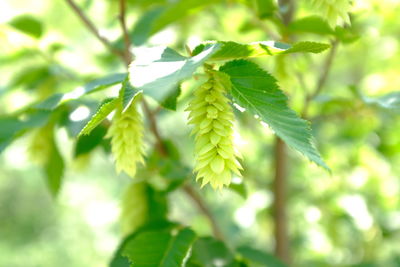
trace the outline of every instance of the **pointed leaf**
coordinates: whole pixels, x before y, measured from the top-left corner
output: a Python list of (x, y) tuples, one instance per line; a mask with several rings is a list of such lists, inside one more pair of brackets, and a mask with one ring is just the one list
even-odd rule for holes
[(51, 193), (55, 198), (59, 192), (61, 187), (64, 170), (64, 161), (57, 147), (54, 138), (54, 136), (51, 141), (51, 150), (49, 158), (44, 167), (47, 180), (47, 184), (49, 189)]
[(22, 15), (12, 19), (9, 23), (12, 26), (22, 32), (36, 38), (40, 38), (43, 32), (43, 29), (42, 24), (39, 20), (35, 18), (30, 15)]
[(298, 117), (294, 111), (287, 106), (287, 98), (279, 88), (276, 79), (260, 68), (257, 64), (244, 60), (235, 60), (227, 63), (219, 69), (227, 74), (231, 77), (232, 88), (231, 93), (235, 101), (240, 105), (259, 117), (273, 129), (276, 134), (286, 142), (286, 144), (302, 153), (312, 161), (327, 169), (328, 168), (311, 142), (312, 137), (309, 125), (306, 121)]
[(87, 135), (105, 119), (116, 107), (118, 103), (118, 99), (114, 98), (115, 99), (108, 99), (100, 105), (97, 112), (96, 112), (90, 120), (84, 127), (81, 131), (78, 136), (85, 135)]

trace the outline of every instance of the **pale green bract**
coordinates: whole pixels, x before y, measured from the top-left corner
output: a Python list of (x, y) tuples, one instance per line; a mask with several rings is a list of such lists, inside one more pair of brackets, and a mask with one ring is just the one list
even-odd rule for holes
[(196, 163), (194, 171), (197, 172), (196, 180), (202, 179), (202, 187), (209, 183), (215, 189), (220, 189), (225, 185), (229, 185), (232, 177), (232, 172), (240, 176), (240, 170), (242, 168), (236, 157), (239, 156), (233, 145), (233, 121), (234, 117), (232, 109), (229, 103), (230, 101), (226, 96), (226, 85), (217, 77), (216, 72), (209, 72), (210, 79), (194, 92), (194, 98), (189, 104), (187, 111), (190, 111), (189, 118), (189, 123), (194, 125), (192, 133), (195, 134), (195, 151)]
[(143, 143), (143, 122), (141, 116), (136, 108), (135, 102), (133, 102), (126, 111), (122, 113), (122, 108), (117, 109), (113, 119), (113, 121), (109, 129), (106, 137), (111, 138), (111, 144), (112, 152), (115, 158), (117, 172), (123, 171), (133, 178), (136, 172), (136, 164), (139, 162), (144, 164), (144, 160), (143, 156), (144, 152)]
[(326, 20), (333, 29), (338, 25), (342, 25), (343, 23), (350, 24), (349, 12), (351, 7), (349, 0), (313, 0), (313, 4), (318, 12), (320, 13), (322, 17), (326, 19)]

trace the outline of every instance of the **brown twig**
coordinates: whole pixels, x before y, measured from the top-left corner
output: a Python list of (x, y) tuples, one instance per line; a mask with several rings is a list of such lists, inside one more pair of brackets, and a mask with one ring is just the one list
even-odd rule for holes
[(77, 4), (72, 0), (65, 0), (68, 4), (74, 11), (81, 20), (92, 34), (111, 52), (119, 57), (123, 59), (124, 55), (121, 51), (114, 48), (109, 40), (100, 34), (98, 30), (93, 23), (85, 14)]
[(308, 114), (308, 110), (311, 102), (314, 99), (320, 94), (326, 83), (332, 66), (333, 64), (333, 60), (336, 54), (338, 45), (338, 40), (333, 40), (331, 48), (323, 64), (322, 69), (321, 75), (319, 77), (314, 90), (311, 93), (306, 96), (304, 105), (302, 113), (302, 118), (306, 118)]
[(119, 0), (119, 18), (123, 36), (125, 46), (124, 59), (126, 65), (129, 65), (132, 60), (132, 54), (130, 51), (130, 49), (132, 45), (126, 23), (126, 1), (124, 0)]
[(210, 223), (214, 237), (220, 240), (224, 240), (223, 234), (222, 233), (213, 215), (206, 205), (201, 197), (190, 185), (186, 184), (183, 187), (184, 192), (190, 197), (197, 206), (200, 211), (206, 216)]

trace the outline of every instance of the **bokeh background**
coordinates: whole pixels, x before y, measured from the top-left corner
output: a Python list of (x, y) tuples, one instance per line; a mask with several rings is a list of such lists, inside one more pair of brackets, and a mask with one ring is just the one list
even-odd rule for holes
[[(309, 162), (295, 151), (289, 150), (288, 222), (293, 266), (400, 266), (400, 55), (399, 50), (400, 28), (400, 2), (396, 0), (353, 0), (351, 11), (351, 26), (347, 26), (338, 43), (331, 70), (323, 89), (310, 105), (307, 117), (311, 121), (317, 147), (332, 170), (331, 174)], [(60, 194), (54, 199), (47, 189), (42, 168), (36, 162), (40, 155), (29, 152), (36, 133), (30, 132), (8, 145), (0, 155), (0, 266), (61, 266), (106, 266), (121, 239), (119, 219), (121, 196), (131, 180), (127, 175), (115, 173), (111, 155), (102, 146), (76, 157), (74, 150), (75, 140), (69, 136), (67, 127), (59, 127), (56, 133), (57, 143), (65, 161), (66, 169)], [(11, 114), (56, 92), (69, 92), (95, 77), (124, 71), (123, 65), (91, 35), (64, 1), (5, 0), (0, 2), (0, 115)], [(232, 246), (249, 244), (266, 251), (273, 251), (272, 191), (274, 134), (250, 115), (236, 110), (237, 119), (235, 141), (244, 158), (243, 180), (247, 198), (230, 189), (216, 192), (206, 187), (201, 192)], [(258, 17), (255, 10), (239, 1), (204, 1), (204, 5), (182, 13), (147, 41), (146, 45), (167, 45), (185, 54), (185, 44), (192, 48), (203, 40), (229, 40), (240, 42), (281, 39), (281, 31), (274, 19)], [(282, 88), (289, 95), (291, 107), (300, 113), (303, 109), (305, 95), (315, 87), (329, 51), (318, 55), (292, 55), (257, 59), (257, 63), (277, 77)], [(184, 83), (176, 112), (161, 110), (157, 116), (161, 134), (175, 143), (188, 167), (193, 165), (193, 143), (184, 110), (192, 90), (200, 82), (193, 80)], [(118, 9), (115, 1), (77, 1), (104, 35), (118, 43), (120, 36), (117, 17)], [(182, 192), (177, 191), (169, 196), (171, 208), (169, 218), (191, 226), (199, 235), (209, 235), (211, 231), (206, 220)], [(313, 24), (306, 26), (300, 23), (289, 26), (292, 40), (330, 42), (337, 37), (329, 32), (328, 24)], [(87, 96), (85, 104), (77, 106), (68, 119), (79, 129), (89, 113), (87, 107), (107, 96), (115, 95), (118, 88), (111, 88), (100, 93)], [(176, 1), (137, 1), (129, 1), (128, 25), (133, 25), (158, 4), (173, 5)], [(27, 14), (37, 22), (36, 36), (23, 33), (11, 24), (15, 18)], [(293, 21), (320, 14), (308, 1), (298, 1)], [(141, 180), (153, 174), (143, 169), (138, 175)], [(146, 137), (149, 152), (154, 141), (149, 133)], [(134, 51), (146, 53), (139, 45)]]

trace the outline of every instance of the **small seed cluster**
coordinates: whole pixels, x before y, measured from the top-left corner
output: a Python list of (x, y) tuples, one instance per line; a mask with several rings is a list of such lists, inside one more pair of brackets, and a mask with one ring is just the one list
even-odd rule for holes
[(351, 5), (349, 0), (314, 0), (313, 3), (315, 7), (328, 22), (330, 26), (334, 28), (339, 24), (343, 23), (350, 24), (350, 20), (348, 12), (350, 11)]
[(210, 183), (212, 187), (220, 189), (225, 185), (229, 185), (232, 177), (232, 172), (240, 175), (241, 166), (235, 157), (239, 154), (234, 150), (233, 143), (233, 121), (234, 117), (232, 109), (229, 103), (230, 101), (226, 96), (226, 91), (223, 84), (217, 81), (211, 73), (209, 80), (198, 88), (194, 94), (194, 98), (189, 104), (187, 111), (189, 111), (189, 124), (195, 125), (192, 132), (195, 136), (195, 149), (196, 163), (195, 170), (197, 174), (196, 180), (202, 179), (202, 186)]
[(111, 138), (111, 142), (112, 152), (115, 158), (117, 172), (123, 171), (133, 178), (137, 170), (136, 166), (137, 162), (144, 163), (144, 151), (142, 139), (143, 139), (143, 124), (141, 116), (136, 107), (135, 103), (134, 101), (124, 113), (121, 108), (117, 109), (116, 113), (114, 116), (113, 121), (109, 129), (106, 137)]

